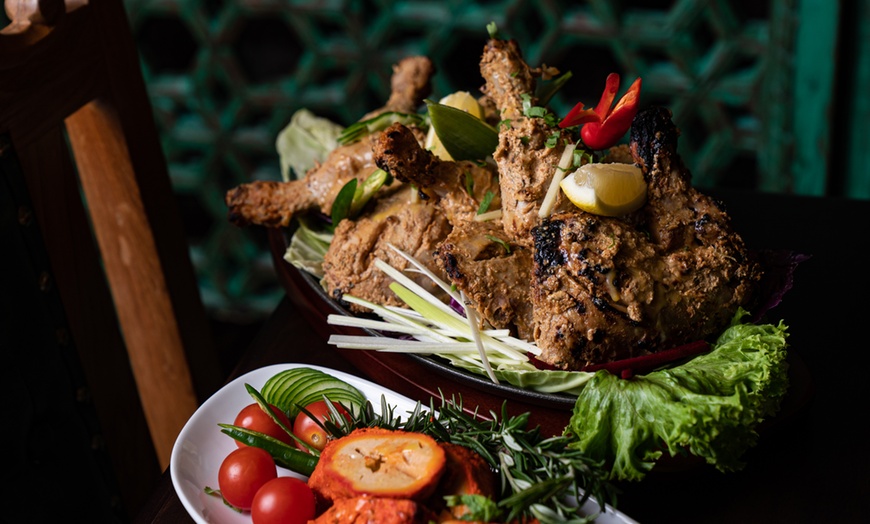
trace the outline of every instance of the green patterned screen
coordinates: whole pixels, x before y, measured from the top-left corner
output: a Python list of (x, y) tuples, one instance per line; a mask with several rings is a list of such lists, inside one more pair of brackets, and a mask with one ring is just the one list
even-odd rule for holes
[[(392, 64), (405, 55), (426, 54), (436, 62), (435, 99), (458, 89), (476, 92), (482, 85), (477, 64), (487, 36), (486, 23), (496, 21), (501, 35), (518, 40), (530, 65), (548, 64), (574, 75), (552, 104), (562, 114), (579, 100), (595, 105), (609, 71), (623, 74), (623, 89), (637, 76), (643, 77), (642, 104), (669, 105), (682, 132), (680, 149), (700, 187), (737, 187), (788, 193), (823, 194), (826, 190), (826, 153), (794, 173), (792, 163), (800, 160), (800, 140), (827, 144), (828, 124), (811, 136), (794, 135), (795, 118), (826, 119), (834, 80), (831, 60), (814, 62), (806, 69), (795, 56), (802, 28), (810, 22), (817, 53), (833, 52), (836, 30), (837, 4), (817, 1), (589, 1), (585, 2), (503, 0), (442, 2), (223, 0), (125, 0), (173, 178), (183, 208), (205, 303), (216, 313), (257, 316), (273, 308), (282, 292), (276, 281), (263, 230), (239, 229), (228, 224), (223, 197), (228, 189), (252, 179), (279, 179), (274, 139), (296, 110), (304, 107), (346, 126), (386, 99)], [(793, 88), (792, 79), (803, 73), (816, 82), (804, 95)], [(800, 27), (796, 20), (808, 4), (822, 12)], [(822, 104), (796, 116), (797, 95)]]

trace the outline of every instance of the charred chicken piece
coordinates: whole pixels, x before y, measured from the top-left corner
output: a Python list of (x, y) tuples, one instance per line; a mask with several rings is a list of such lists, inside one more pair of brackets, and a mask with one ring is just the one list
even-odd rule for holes
[(534, 229), (535, 250), (532, 295), (537, 343), (543, 352), (541, 360), (561, 369), (578, 369), (586, 365), (648, 354), (707, 337), (721, 331), (728, 324), (739, 306), (750, 307), (753, 289), (762, 271), (749, 255), (740, 236), (732, 230), (729, 216), (711, 199), (690, 186), (690, 175), (676, 152), (678, 131), (666, 109), (654, 108), (637, 115), (631, 129), (631, 149), (649, 184), (647, 205), (627, 216), (614, 218), (596, 216), (579, 211), (558, 213)]
[(318, 499), (329, 501), (364, 496), (404, 499), (423, 501), (433, 494), (445, 470), (446, 457), (444, 449), (431, 437), (422, 433), (376, 428), (363, 428), (354, 430), (346, 436), (330, 441), (321, 453), (319, 460), (309, 479), (309, 485)]
[(535, 246), (532, 294), (535, 340), (543, 353), (537, 358), (555, 367), (576, 371), (589, 364), (607, 362), (654, 352), (659, 341), (659, 328), (655, 318), (644, 318), (644, 306), (655, 301), (656, 286), (655, 282), (662, 260), (641, 232), (624, 222), (577, 211), (561, 213), (552, 216), (533, 230)]
[[(270, 227), (288, 227), (296, 215), (312, 211), (318, 211), (327, 215), (331, 212), (332, 204), (342, 187), (352, 178), (356, 178), (361, 182), (377, 169), (372, 157), (371, 148), (372, 137), (368, 136), (355, 143), (338, 147), (329, 154), (325, 161), (311, 169), (304, 178), (287, 182), (279, 181), (258, 181), (242, 184), (228, 191), (225, 198), (228, 209), (228, 217), (230, 222), (238, 226), (256, 225)], [(396, 187), (385, 187), (380, 190), (387, 192), (394, 191)]]
[[(398, 180), (412, 182), (419, 188), (415, 195), (409, 184), (402, 184), (403, 190), (376, 200), (372, 209), (355, 220), (343, 220), (336, 229), (332, 245), (326, 254), (323, 265), (325, 289), (334, 299), (339, 300), (345, 293), (381, 304), (399, 306), (405, 305), (388, 287), (392, 280), (374, 265), (375, 260), (382, 260), (401, 271), (410, 264), (391, 248), (394, 247), (411, 255), (442, 278), (447, 278), (434, 259), (435, 248), (450, 234), (454, 223), (471, 220), (486, 191), (498, 191), (494, 173), (472, 163), (442, 162), (430, 152), (423, 149), (416, 130), (400, 124), (394, 124), (378, 135), (373, 147), (376, 162)], [(425, 276), (418, 273), (408, 273), (418, 283), (437, 297), (447, 299), (446, 294)], [(364, 313), (363, 308), (347, 303), (351, 312)], [(466, 191), (466, 177), (471, 177), (472, 195)]]
[(491, 469), (486, 461), (475, 451), (460, 445), (448, 443), (440, 443), (446, 454), (446, 469), (438, 489), (427, 505), (437, 511), (439, 518), (438, 522), (462, 521), (463, 517), (470, 511), (466, 505), (462, 504), (451, 507), (446, 506), (444, 496), (481, 495), (497, 501), (499, 493), (498, 476)]
[(316, 524), (428, 524), (435, 521), (435, 515), (427, 508), (418, 502), (406, 499), (363, 496), (335, 500), (337, 501), (311, 523)]
[(529, 289), (531, 262), (531, 251), (519, 245), (511, 246), (511, 238), (503, 229), (501, 219), (479, 222), (474, 220), (481, 201), (488, 192), (494, 195), (491, 205), (492, 210), (500, 207), (497, 178), (490, 168), (470, 162), (443, 161), (421, 147), (407, 128), (395, 123), (379, 137), (374, 149), (377, 164), (397, 178), (418, 186), (422, 197), (443, 210), (453, 229), (434, 254), (439, 267), (460, 290), (464, 291), (474, 304), (484, 321), (496, 328), (507, 328), (524, 336), (531, 336), (531, 306), (529, 300)]
[[(377, 169), (372, 156), (372, 141), (378, 134), (372, 134), (357, 142), (339, 147), (330, 153), (325, 161), (315, 166), (301, 179), (287, 182), (279, 181), (256, 181), (240, 185), (228, 191), (225, 198), (230, 222), (240, 226), (257, 225), (272, 227), (287, 227), (295, 215), (315, 210), (329, 215), (334, 200), (342, 187), (354, 177), (361, 182)], [(434, 67), (428, 57), (407, 57), (394, 66), (391, 84), (392, 92), (385, 106), (368, 114), (364, 119), (386, 111), (414, 112), (431, 92), (431, 77), (434, 73)], [(388, 193), (396, 190), (395, 186), (380, 189)], [(416, 130), (422, 142), (424, 135), (422, 131)]]
[(499, 193), (498, 176), (490, 167), (467, 161), (444, 161), (422, 147), (420, 142), (412, 129), (396, 122), (379, 135), (373, 146), (373, 150), (376, 164), (400, 181), (410, 183), (417, 187), (421, 198), (435, 202), (454, 226), (463, 222), (473, 220), (488, 192), (493, 194), (489, 209), (498, 209), (501, 205)]
[[(528, 97), (528, 103), (534, 106), (537, 102), (534, 96), (537, 76), (541, 74), (540, 70), (530, 68), (523, 58), (520, 47), (515, 41), (490, 39), (485, 46), (480, 64), (481, 75), (486, 80), (482, 90), (494, 103), (502, 115), (504, 123), (499, 126), (499, 143), (493, 155), (498, 167), (501, 189), (504, 228), (514, 242), (531, 247), (531, 230), (540, 221), (538, 213), (557, 168), (566, 144), (572, 141), (570, 134), (547, 124), (543, 118), (525, 117), (523, 109), (524, 97)], [(557, 201), (557, 207), (565, 204), (560, 192)], [(547, 146), (556, 134), (555, 146)]]
[[(510, 235), (513, 242), (528, 246), (532, 243), (531, 231), (540, 221), (539, 212), (553, 178), (556, 174), (561, 157), (570, 138), (568, 134), (550, 126), (541, 118), (528, 118), (523, 117), (511, 120), (509, 125), (502, 127), (499, 133), (499, 143), (493, 155), (498, 167), (501, 190), (504, 229)], [(559, 192), (555, 206), (556, 210), (574, 207)], [(547, 145), (554, 133), (563, 133), (556, 145), (551, 147)]]
[(485, 83), (481, 90), (494, 104), (499, 111), (502, 119), (512, 119), (523, 116), (523, 95), (534, 97), (536, 82), (534, 72), (524, 60), (518, 43), (513, 40), (490, 39), (485, 46), (480, 62), (480, 70)]
[[(465, 292), (481, 316), (488, 324), (497, 329), (509, 329), (516, 337), (531, 341), (534, 335), (532, 304), (530, 300), (530, 285), (532, 262), (532, 250), (518, 244), (512, 244), (498, 221), (480, 222), (471, 221), (455, 227), (434, 253), (438, 264), (457, 288)], [(502, 240), (503, 244), (493, 239)]]
[[(383, 305), (400, 306), (405, 305), (388, 287), (393, 280), (374, 265), (375, 260), (379, 259), (402, 271), (410, 264), (390, 247), (392, 245), (415, 258), (437, 274), (441, 273), (432, 255), (437, 247), (450, 233), (451, 227), (443, 211), (432, 201), (423, 200), (412, 202), (412, 188), (405, 185), (403, 191), (378, 199), (371, 211), (355, 220), (342, 220), (336, 229), (332, 243), (325, 256), (322, 267), (324, 272), (323, 283), (328, 294), (340, 302), (343, 295), (348, 294)], [(427, 277), (415, 272), (406, 274), (436, 296), (446, 299), (446, 294)], [(367, 309), (346, 302), (348, 310), (358, 313), (368, 313)]]
[(366, 114), (361, 120), (367, 119), (387, 111), (410, 113), (415, 113), (423, 102), (432, 92), (431, 78), (437, 73), (434, 64), (427, 56), (411, 56), (403, 59), (393, 66), (393, 72), (391, 78), (391, 94), (384, 107)]

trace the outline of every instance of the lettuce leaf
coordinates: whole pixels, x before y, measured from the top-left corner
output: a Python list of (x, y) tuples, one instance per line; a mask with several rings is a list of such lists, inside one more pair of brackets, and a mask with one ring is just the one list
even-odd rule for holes
[(338, 137), (345, 128), (317, 115), (306, 109), (300, 109), (294, 113), (289, 124), (278, 134), (275, 145), (279, 156), (282, 177), (284, 181), (302, 178), (318, 161), (323, 161), (331, 151), (338, 147)]
[(736, 315), (732, 324), (717, 340), (712, 351), (678, 366), (623, 380), (605, 371), (598, 371), (580, 392), (565, 434), (574, 437), (571, 446), (611, 465), (611, 479), (640, 481), (666, 450), (673, 456), (689, 453), (702, 458), (722, 472), (742, 469), (741, 455), (758, 441), (757, 424), (777, 412), (788, 387), (786, 352), (787, 325), (744, 324), (740, 321), (747, 313), (741, 309)]

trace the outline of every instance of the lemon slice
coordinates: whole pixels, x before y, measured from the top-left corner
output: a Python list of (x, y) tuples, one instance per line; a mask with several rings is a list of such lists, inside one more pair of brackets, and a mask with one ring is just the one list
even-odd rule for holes
[(562, 180), (560, 187), (568, 199), (577, 207), (587, 212), (604, 216), (620, 216), (639, 209), (646, 202), (647, 186), (640, 168), (631, 164), (613, 163), (590, 163), (581, 166)]
[[(460, 109), (480, 119), (483, 119), (483, 112), (477, 100), (468, 91), (457, 91), (442, 98), (438, 103)], [(425, 148), (431, 151), (442, 160), (451, 161), (454, 160), (444, 147), (435, 132), (434, 127), (430, 127), (426, 139)]]

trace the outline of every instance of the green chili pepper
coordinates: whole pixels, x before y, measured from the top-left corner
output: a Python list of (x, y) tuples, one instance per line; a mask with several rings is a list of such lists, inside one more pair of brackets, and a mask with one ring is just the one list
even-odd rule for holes
[(246, 445), (263, 449), (271, 454), (277, 465), (284, 467), (302, 475), (310, 476), (319, 460), (319, 457), (299, 450), (265, 434), (230, 424), (219, 423), (221, 432)]

